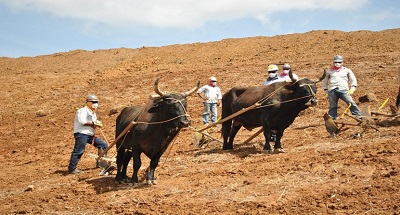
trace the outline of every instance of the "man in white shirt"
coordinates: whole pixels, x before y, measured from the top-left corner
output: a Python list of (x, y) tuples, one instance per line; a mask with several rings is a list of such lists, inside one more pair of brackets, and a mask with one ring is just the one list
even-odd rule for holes
[[(339, 55), (335, 55), (333, 59), (333, 65), (326, 73), (326, 75), (322, 82), (322, 86), (329, 98), (329, 109), (328, 113), (334, 120), (337, 118), (338, 100), (340, 99), (344, 101), (348, 107), (351, 103), (350, 109), (351, 113), (361, 119), (361, 113), (357, 105), (351, 96), (356, 89), (357, 85), (357, 81), (355, 76), (353, 72), (349, 69), (343, 66), (343, 57)], [(348, 87), (350, 83), (350, 88)]]
[[(217, 79), (213, 76), (209, 77), (209, 81), (208, 85), (205, 85), (198, 89), (197, 93), (203, 100), (204, 110), (202, 116), (202, 120), (204, 124), (208, 124), (210, 115), (211, 115), (211, 122), (214, 123), (217, 121), (217, 107), (221, 104), (222, 94), (220, 89), (217, 85)], [(201, 94), (203, 93), (204, 95)]]
[(74, 124), (74, 130), (75, 144), (73, 150), (71, 154), (70, 161), (68, 167), (68, 172), (71, 174), (75, 174), (83, 172), (77, 168), (78, 163), (80, 159), (85, 151), (86, 145), (87, 143), (91, 144), (98, 149), (99, 156), (108, 146), (106, 142), (96, 136), (95, 135), (95, 127), (102, 127), (103, 125), (101, 121), (97, 120), (97, 117), (95, 111), (98, 107), (99, 100), (96, 95), (90, 94), (86, 96), (86, 101), (85, 106), (77, 110), (75, 117)]

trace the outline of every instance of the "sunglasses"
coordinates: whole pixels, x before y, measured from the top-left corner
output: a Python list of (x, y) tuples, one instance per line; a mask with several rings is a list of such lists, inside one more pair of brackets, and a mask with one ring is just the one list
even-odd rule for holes
[(342, 64), (344, 62), (333, 62), (335, 63)]
[(278, 71), (270, 71), (267, 73), (276, 73)]
[(92, 103), (98, 103), (98, 101), (92, 101)]
[(213, 82), (218, 82), (216, 81), (210, 81)]

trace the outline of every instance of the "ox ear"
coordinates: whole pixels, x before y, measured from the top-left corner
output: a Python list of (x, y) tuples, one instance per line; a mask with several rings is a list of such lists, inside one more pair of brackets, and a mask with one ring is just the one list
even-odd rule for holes
[(160, 110), (162, 107), (162, 100), (160, 100), (160, 101), (153, 105), (148, 111), (150, 113), (154, 113), (160, 111)]

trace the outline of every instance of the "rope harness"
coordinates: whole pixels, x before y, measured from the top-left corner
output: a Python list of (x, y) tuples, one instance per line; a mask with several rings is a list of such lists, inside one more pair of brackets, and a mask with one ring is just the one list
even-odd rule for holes
[[(281, 101), (277, 103), (271, 104), (262, 105), (255, 107), (255, 109), (260, 108), (262, 108), (275, 105), (278, 104), (286, 103), (302, 99), (310, 97), (316, 98), (316, 94), (312, 88), (310, 84), (301, 84), (300, 87), (307, 86), (308, 86), (311, 92), (311, 95), (304, 96), (293, 99), (290, 99), (285, 101)], [(271, 93), (264, 97), (258, 101), (256, 102), (260, 104), (261, 104), (265, 102), (278, 92), (279, 90), (285, 86), (284, 84), (277, 89)], [(301, 80), (297, 80), (295, 83), (299, 81)]]
[[(149, 122), (141, 121), (143, 122), (137, 121), (138, 122), (132, 121), (132, 123), (137, 124), (144, 124), (148, 125), (161, 124), (169, 122), (184, 116), (189, 117), (191, 116), (187, 113), (187, 112), (182, 102), (183, 101), (186, 99), (177, 100), (179, 99), (171, 98), (165, 98), (163, 99), (169, 100), (173, 100), (175, 104), (176, 103), (179, 103), (183, 109), (184, 110), (184, 114), (179, 115), (170, 119), (165, 120), (161, 121), (153, 122)], [(117, 147), (117, 151), (118, 151), (125, 141), (126, 138), (128, 134), (132, 128), (126, 132), (122, 141), (119, 147)], [(140, 119), (145, 109), (144, 107), (141, 112), (137, 115), (138, 116), (137, 118)], [(171, 144), (172, 143), (176, 136), (171, 140)], [(136, 118), (136, 115), (135, 117), (133, 118)], [(178, 133), (180, 131), (179, 129)], [(147, 108), (147, 105), (146, 106)]]
[[(278, 104), (290, 102), (301, 99), (309, 97), (314, 97), (315, 99), (315, 93), (312, 88), (310, 84), (302, 84), (299, 86), (302, 87), (306, 85), (310, 88), (312, 95), (305, 96), (285, 101), (281, 101), (273, 104), (260, 105), (265, 102), (278, 92), (279, 90), (285, 86), (284, 84), (269, 94), (253, 104), (238, 111), (222, 119), (221, 119), (215, 123), (212, 123), (205, 127), (197, 131), (201, 132), (216, 125), (216, 124), (220, 124), (235, 117), (253, 109), (266, 107)], [(301, 80), (298, 80), (294, 83), (296, 83)]]
[[(180, 104), (184, 111), (184, 114), (180, 115), (177, 116), (170, 119), (165, 120), (156, 122), (147, 122), (141, 121), (143, 122), (137, 121), (139, 122), (133, 122), (136, 124), (146, 124), (148, 125), (161, 124), (172, 121), (176, 119), (184, 116), (189, 117), (190, 117), (189, 113), (188, 115), (185, 108), (182, 102), (183, 101), (186, 99), (177, 100), (179, 99), (171, 98), (165, 98), (163, 99), (170, 100), (174, 100), (176, 104), (177, 101)], [(140, 118), (144, 111), (144, 107), (143, 109), (140, 113), (138, 117), (138, 119)]]

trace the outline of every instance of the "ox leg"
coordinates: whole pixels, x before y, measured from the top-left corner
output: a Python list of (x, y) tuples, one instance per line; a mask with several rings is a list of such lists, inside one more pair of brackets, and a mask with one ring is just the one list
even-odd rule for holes
[[(146, 184), (151, 185), (156, 185), (157, 183), (155, 179), (155, 170), (157, 167), (160, 159), (163, 154), (168, 147), (169, 144), (167, 144), (163, 149), (150, 160), (150, 168), (146, 178)], [(173, 140), (178, 133), (177, 132), (168, 137), (166, 141), (169, 143)]]
[(263, 132), (265, 139), (265, 143), (263, 148), (263, 152), (266, 153), (272, 153), (272, 152), (270, 144), (271, 135), (272, 135), (271, 129), (267, 128), (268, 127), (263, 126), (264, 130)]
[(146, 184), (151, 185), (156, 185), (157, 183), (155, 179), (154, 172), (155, 174), (155, 170), (158, 165), (160, 157), (161, 156), (156, 156), (156, 158), (151, 159), (150, 163), (150, 167), (149, 171), (147, 175), (146, 182)]
[[(225, 150), (229, 149), (228, 144), (229, 137), (232, 125), (232, 120), (228, 120), (228, 121), (222, 123), (222, 130), (221, 134), (222, 132), (223, 142), (223, 150)], [(233, 147), (234, 146), (229, 147), (232, 149)]]
[(137, 152), (138, 150), (139, 149), (134, 149), (132, 154), (133, 156), (133, 172), (131, 180), (131, 183), (137, 184), (139, 183), (138, 176), (138, 172), (141, 166), (141, 161), (140, 156), (141, 152)]
[(124, 161), (125, 149), (122, 147), (118, 147), (117, 145), (118, 150), (117, 151), (116, 164), (117, 162), (117, 171), (115, 179), (115, 182), (120, 182), (124, 180), (126, 176), (122, 173), (122, 169)]
[(171, 135), (167, 136), (166, 140), (166, 144), (167, 143), (164, 148), (161, 149), (161, 151), (153, 156), (152, 157), (150, 161), (150, 165), (149, 170), (147, 174), (146, 180), (146, 184), (151, 185), (156, 185), (157, 183), (155, 179), (155, 170), (157, 167), (160, 159), (163, 154), (167, 149), (172, 140), (174, 139), (179, 132), (180, 129), (176, 130), (177, 129), (171, 129), (169, 133)]
[(123, 160), (123, 164), (121, 174), (122, 178), (123, 176), (122, 180), (124, 181), (127, 181), (128, 178), (127, 173), (127, 169), (130, 161), (132, 157), (132, 151), (128, 150), (126, 150), (124, 154)]
[(283, 135), (283, 131), (281, 130), (277, 130), (276, 139), (274, 146), (274, 153), (282, 153), (284, 152), (281, 145), (281, 139)]
[(240, 123), (239, 125), (236, 125), (232, 124), (232, 127), (229, 133), (229, 134), (229, 138), (226, 138), (225, 135), (228, 135), (228, 134), (224, 134), (224, 138), (223, 150), (231, 150), (233, 149), (233, 145), (234, 139), (238, 131), (239, 131), (241, 127)]

